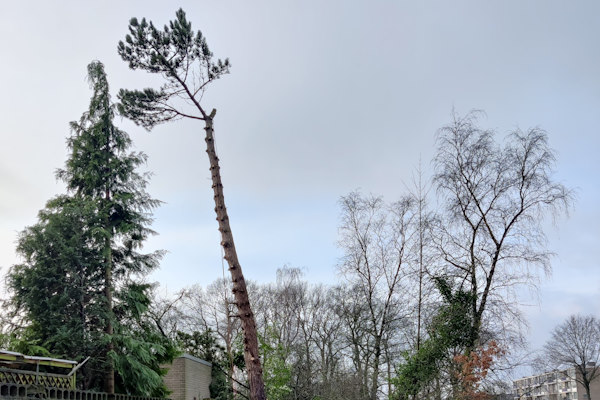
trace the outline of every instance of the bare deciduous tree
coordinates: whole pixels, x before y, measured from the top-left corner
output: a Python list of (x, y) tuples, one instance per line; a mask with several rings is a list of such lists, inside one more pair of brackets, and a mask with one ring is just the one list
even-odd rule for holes
[(564, 322), (553, 330), (551, 337), (544, 347), (544, 358), (547, 365), (557, 369), (574, 368), (576, 372), (575, 377), (576, 381), (582, 385), (586, 390), (587, 398), (591, 400), (590, 389), (591, 383), (600, 376), (600, 323), (594, 316), (572, 315)]
[(161, 334), (165, 337), (172, 339), (176, 337), (177, 331), (187, 322), (187, 316), (182, 309), (183, 305), (183, 300), (187, 293), (186, 290), (182, 290), (171, 297), (159, 294), (156, 286), (152, 292), (152, 301), (148, 312), (149, 316), (154, 322)]
[(473, 335), (475, 342), (479, 341), (483, 321), (487, 310), (495, 304), (498, 308), (511, 309), (505, 299), (514, 294), (515, 285), (524, 284), (534, 285), (536, 277), (535, 266), (549, 272), (549, 254), (545, 246), (545, 237), (542, 227), (542, 220), (549, 214), (555, 215), (567, 209), (572, 199), (571, 191), (552, 179), (555, 156), (549, 147), (546, 132), (538, 128), (526, 131), (516, 130), (510, 134), (504, 145), (495, 143), (493, 131), (480, 129), (477, 125), (478, 112), (472, 112), (462, 118), (455, 115), (454, 121), (439, 131), (434, 181), (437, 185), (438, 192), (445, 202), (448, 218), (440, 227), (438, 242), (441, 257), (448, 267), (448, 273), (461, 288), (468, 288), (474, 296), (471, 308), (473, 319)]
[(211, 331), (215, 333), (224, 348), (227, 361), (227, 377), (232, 393), (236, 393), (237, 389), (235, 359), (235, 342), (240, 334), (241, 327), (235, 311), (234, 298), (231, 292), (232, 283), (225, 278), (214, 280), (205, 290), (200, 285), (194, 285), (186, 291), (185, 302), (185, 313), (186, 329), (187, 333)]
[[(355, 353), (368, 347), (367, 358), (361, 361), (357, 353), (355, 357), (359, 372), (363, 377), (364, 397), (373, 400), (377, 398), (380, 385), (381, 364), (384, 359), (384, 341), (389, 330), (403, 316), (400, 312), (401, 296), (404, 292), (401, 286), (408, 272), (407, 259), (408, 243), (415, 233), (412, 224), (414, 217), (414, 204), (410, 198), (405, 198), (389, 207), (379, 198), (371, 196), (365, 197), (355, 192), (341, 198), (342, 214), (342, 223), (340, 229), (340, 245), (345, 252), (340, 268), (358, 293), (363, 306), (354, 309), (358, 310), (363, 309), (365, 313), (361, 318), (363, 326), (357, 325), (367, 336), (365, 343), (354, 343)], [(354, 339), (365, 339), (358, 337)]]
[(341, 339), (342, 325), (342, 321), (337, 311), (338, 303), (336, 300), (338, 288), (327, 288), (320, 285), (313, 288), (310, 294), (309, 302), (311, 311), (310, 316), (312, 334), (310, 339), (313, 344), (313, 356), (315, 360), (315, 372), (320, 378), (321, 392), (325, 399), (327, 394), (331, 394), (334, 381), (341, 365), (343, 345)]
[(419, 166), (413, 177), (413, 183), (410, 189), (410, 195), (415, 205), (415, 214), (414, 223), (416, 232), (415, 239), (412, 244), (410, 249), (411, 263), (413, 267), (412, 279), (414, 279), (417, 287), (416, 304), (415, 310), (416, 314), (416, 320), (415, 347), (418, 352), (424, 334), (423, 329), (427, 312), (431, 305), (433, 299), (433, 295), (436, 291), (435, 286), (429, 276), (434, 275), (431, 248), (432, 246), (431, 234), (433, 223), (436, 218), (435, 214), (429, 210), (428, 203), (429, 192), (431, 187), (430, 181), (424, 178), (421, 164), (419, 161)]

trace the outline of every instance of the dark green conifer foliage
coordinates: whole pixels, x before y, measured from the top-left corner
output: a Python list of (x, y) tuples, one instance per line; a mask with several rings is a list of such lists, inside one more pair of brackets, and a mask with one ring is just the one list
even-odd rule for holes
[[(119, 54), (132, 70), (139, 69), (162, 75), (166, 82), (159, 90), (148, 88), (141, 90), (131, 90), (121, 89), (118, 96), (120, 100), (119, 109), (120, 113), (148, 129), (165, 122), (184, 117), (201, 120), (206, 120), (209, 115), (200, 104), (200, 98), (206, 88), (210, 83), (228, 73), (230, 66), (229, 60), (213, 59), (213, 56), (201, 31), (194, 32), (191, 22), (187, 20), (183, 9), (176, 11), (176, 19), (165, 26), (162, 31), (144, 19), (140, 21), (136, 18), (130, 19), (129, 34), (118, 45)], [(184, 104), (176, 104), (178, 99), (186, 99), (191, 107), (188, 113)]]
[[(89, 203), (76, 198), (61, 195), (49, 201), (39, 214), (37, 223), (21, 232), (18, 244), (17, 251), (23, 259), (22, 263), (12, 267), (7, 277), (8, 286), (12, 291), (12, 303), (16, 310), (22, 311), (26, 328), (16, 333), (21, 345), (11, 344), (12, 349), (30, 354), (32, 349), (23, 344), (34, 343), (43, 348), (48, 356), (48, 351), (57, 356), (81, 361), (88, 355), (97, 355), (102, 334), (92, 326), (102, 326), (104, 311), (101, 301), (102, 295), (101, 271), (95, 271), (92, 265), (98, 261), (90, 231), (84, 223), (95, 217)], [(81, 387), (93, 387), (98, 384), (88, 372), (99, 367), (100, 361), (96, 356), (84, 368), (79, 375)], [(39, 348), (36, 354), (44, 354)], [(77, 354), (72, 353), (77, 348)]]
[(38, 222), (21, 233), (17, 250), (25, 261), (12, 267), (8, 277), (9, 286), (12, 291), (12, 304), (24, 313), (28, 336), (37, 341), (54, 355), (80, 360), (88, 356), (93, 357), (79, 374), (79, 387), (135, 394), (160, 396), (167, 394), (161, 379), (160, 364), (172, 360), (176, 350), (173, 344), (161, 335), (146, 316), (151, 285), (138, 282), (140, 277), (158, 266), (161, 252), (141, 253), (144, 240), (150, 235), (151, 211), (161, 203), (146, 194), (146, 177), (135, 170), (147, 159), (143, 153), (128, 152), (132, 142), (128, 135), (113, 124), (115, 108), (110, 99), (108, 83), (102, 63), (95, 61), (88, 66), (88, 76), (93, 93), (89, 108), (78, 122), (71, 123), (72, 134), (67, 143), (71, 153), (64, 168), (57, 172), (57, 177), (66, 183), (68, 193), (51, 200), (39, 214)]
[(140, 21), (136, 18), (130, 19), (129, 32), (123, 41), (119, 42), (118, 51), (123, 60), (129, 63), (130, 68), (160, 74), (166, 82), (158, 89), (130, 90), (122, 89), (119, 93), (119, 112), (145, 128), (150, 129), (160, 123), (184, 117), (204, 121), (206, 151), (209, 159), (216, 214), (220, 233), (224, 259), (228, 262), (232, 283), (232, 288), (244, 337), (244, 357), (248, 379), (249, 395), (250, 400), (266, 400), (266, 395), (258, 342), (256, 323), (250, 302), (244, 275), (238, 257), (226, 207), (218, 157), (216, 150), (214, 128), (215, 108), (208, 112), (200, 103), (205, 90), (210, 83), (228, 73), (230, 65), (228, 60), (213, 59), (213, 55), (200, 31), (194, 32), (182, 9), (176, 11), (176, 19), (160, 30), (144, 19)]

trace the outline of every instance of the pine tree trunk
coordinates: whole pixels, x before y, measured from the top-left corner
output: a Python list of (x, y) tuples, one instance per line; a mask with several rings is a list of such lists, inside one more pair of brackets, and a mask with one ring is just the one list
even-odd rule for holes
[(212, 187), (214, 192), (215, 210), (221, 236), (225, 259), (228, 263), (233, 285), (233, 292), (239, 315), (244, 335), (244, 358), (247, 369), (250, 391), (250, 400), (265, 400), (266, 396), (262, 373), (262, 368), (259, 354), (256, 324), (251, 307), (244, 277), (238, 260), (224, 199), (223, 188), (220, 175), (219, 159), (216, 154), (213, 132), (213, 118), (217, 110), (213, 110), (211, 114), (205, 118), (205, 124), (207, 151), (209, 157), (212, 182)]

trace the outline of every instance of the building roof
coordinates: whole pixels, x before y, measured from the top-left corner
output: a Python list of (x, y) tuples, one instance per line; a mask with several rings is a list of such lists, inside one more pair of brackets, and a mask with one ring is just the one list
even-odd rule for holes
[(196, 357), (188, 354), (184, 354), (177, 358), (183, 358), (187, 359), (209, 366), (209, 367), (213, 365), (211, 363)]
[(0, 361), (18, 363), (34, 364), (47, 365), (57, 367), (68, 368), (72, 368), (78, 364), (77, 361), (61, 359), (46, 357), (42, 357), (25, 355), (21, 353), (4, 350), (0, 349)]

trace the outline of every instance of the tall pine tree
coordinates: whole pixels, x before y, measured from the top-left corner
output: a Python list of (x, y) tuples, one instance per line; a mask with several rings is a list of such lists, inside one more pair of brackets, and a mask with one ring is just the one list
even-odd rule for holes
[(93, 93), (89, 107), (78, 122), (71, 123), (72, 135), (67, 141), (71, 154), (57, 176), (66, 184), (68, 193), (51, 200), (40, 213), (38, 223), (22, 232), (17, 249), (25, 262), (13, 267), (9, 274), (9, 285), (13, 293), (13, 304), (25, 313), (28, 336), (37, 340), (53, 354), (78, 359), (88, 355), (92, 358), (80, 384), (86, 388), (102, 388), (108, 393), (121, 392), (140, 395), (165, 395), (165, 389), (161, 377), (160, 363), (168, 361), (174, 356), (175, 350), (171, 342), (159, 334), (146, 316), (151, 285), (140, 282), (140, 277), (158, 266), (161, 252), (141, 253), (144, 240), (150, 235), (151, 212), (160, 202), (150, 197), (145, 191), (147, 179), (136, 170), (147, 159), (143, 153), (130, 152), (131, 140), (127, 133), (114, 126), (115, 107), (111, 102), (107, 78), (102, 63), (95, 61), (88, 66), (88, 76)]
[(118, 96), (120, 100), (119, 111), (137, 124), (149, 129), (161, 123), (182, 118), (189, 118), (204, 122), (206, 149), (209, 160), (216, 215), (224, 257), (228, 264), (232, 283), (232, 289), (244, 338), (244, 356), (249, 386), (249, 400), (266, 400), (266, 395), (261, 362), (256, 324), (244, 275), (239, 261), (225, 201), (219, 161), (216, 149), (214, 130), (215, 108), (210, 112), (200, 103), (208, 85), (229, 72), (230, 64), (228, 59), (223, 60), (214, 58), (201, 31), (194, 31), (183, 10), (179, 9), (176, 13), (176, 19), (172, 21), (161, 30), (144, 18), (140, 21), (136, 18), (130, 19), (129, 32), (123, 41), (119, 42), (118, 50), (123, 60), (127, 62), (131, 68), (162, 75), (166, 82), (158, 89), (147, 88), (141, 91), (121, 89)]

